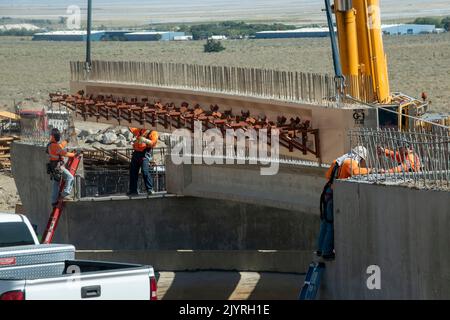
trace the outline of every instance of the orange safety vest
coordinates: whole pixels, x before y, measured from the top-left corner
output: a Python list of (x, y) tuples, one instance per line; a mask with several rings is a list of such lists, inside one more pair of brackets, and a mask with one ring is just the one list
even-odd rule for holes
[(390, 173), (413, 172), (419, 172), (420, 170), (420, 162), (419, 158), (414, 152), (408, 151), (407, 157), (403, 156), (403, 160), (399, 152), (395, 152), (387, 149), (385, 149), (385, 152), (386, 156), (391, 157), (391, 158), (396, 160), (399, 164), (398, 166), (394, 168), (389, 170)]
[(73, 153), (68, 152), (64, 149), (67, 145), (67, 141), (62, 141), (64, 142), (58, 143), (56, 142), (53, 137), (52, 137), (47, 149), (49, 156), (50, 161), (61, 161), (63, 157), (73, 157), (76, 155)]
[[(158, 137), (159, 137), (157, 132), (158, 131), (135, 128), (129, 128), (129, 129), (136, 138), (136, 140), (133, 144), (133, 148), (135, 151), (142, 152), (148, 150), (152, 148), (157, 145)], [(139, 142), (140, 137), (148, 138), (151, 142), (151, 144), (148, 144), (143, 142)]]
[[(353, 176), (360, 175), (366, 175), (369, 173), (369, 169), (365, 168), (361, 168), (359, 164), (356, 160), (350, 159), (346, 159), (338, 169), (336, 177), (338, 179), (347, 179)], [(333, 169), (336, 164), (336, 160), (334, 160), (332, 165), (329, 169), (326, 174), (326, 178), (330, 181), (333, 170)]]

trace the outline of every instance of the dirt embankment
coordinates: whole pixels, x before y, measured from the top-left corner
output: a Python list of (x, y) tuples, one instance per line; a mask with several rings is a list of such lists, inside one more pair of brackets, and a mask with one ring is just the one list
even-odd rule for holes
[(15, 212), (15, 205), (19, 202), (19, 198), (14, 180), (11, 174), (4, 172), (0, 172), (0, 212)]

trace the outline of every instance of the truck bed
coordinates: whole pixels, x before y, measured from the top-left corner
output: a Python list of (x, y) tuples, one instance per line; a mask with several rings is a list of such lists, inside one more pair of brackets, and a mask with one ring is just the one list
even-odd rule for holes
[(113, 263), (105, 262), (74, 260), (68, 260), (63, 262), (57, 262), (51, 267), (45, 266), (52, 271), (45, 274), (30, 273), (24, 277), (10, 277), (7, 279), (2, 278), (0, 270), (0, 295), (3, 288), (7, 288), (24, 291), (26, 300), (78, 300), (82, 299), (131, 300), (150, 300), (151, 296), (151, 290), (150, 279), (154, 277), (153, 267), (131, 264)]
[(77, 260), (67, 260), (65, 261), (57, 261), (52, 263), (48, 263), (15, 267), (0, 268), (0, 280), (26, 280), (49, 279), (64, 276), (72, 276), (76, 274), (84, 275), (89, 274), (103, 273), (111, 271), (128, 271), (132, 269), (142, 269), (143, 267), (150, 268), (150, 266), (145, 266), (133, 264), (114, 263), (110, 262)]

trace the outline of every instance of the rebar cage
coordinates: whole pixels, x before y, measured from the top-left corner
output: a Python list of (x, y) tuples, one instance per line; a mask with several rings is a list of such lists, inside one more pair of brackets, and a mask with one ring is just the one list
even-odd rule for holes
[(416, 129), (406, 132), (400, 132), (393, 129), (386, 129), (380, 130), (363, 128), (349, 131), (350, 145), (352, 149), (360, 145), (367, 149), (366, 166), (370, 172), (366, 174), (359, 174), (358, 169), (353, 172), (353, 179), (371, 182), (401, 184), (428, 189), (437, 189), (450, 190), (450, 156), (449, 152), (450, 142), (449, 129), (442, 128), (432, 133), (426, 132), (421, 129)]

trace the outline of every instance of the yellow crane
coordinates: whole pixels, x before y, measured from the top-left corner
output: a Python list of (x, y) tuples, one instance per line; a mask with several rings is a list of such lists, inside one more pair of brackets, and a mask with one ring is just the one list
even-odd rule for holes
[[(375, 102), (380, 111), (380, 117), (379, 121), (381, 126), (394, 126), (401, 130), (406, 130), (416, 125), (413, 117), (420, 117), (427, 111), (428, 105), (425, 99), (419, 100), (400, 93), (391, 92), (389, 81), (387, 60), (382, 39), (380, 0), (334, 0), (334, 4), (330, 6), (330, 0), (325, 0), (327, 8), (330, 33), (334, 34), (330, 12), (334, 13), (336, 19), (337, 39), (338, 45), (334, 44), (334, 49), (338, 46), (339, 54), (333, 52), (335, 60), (335, 70), (339, 76), (355, 79), (361, 79), (365, 76), (371, 79)], [(354, 87), (358, 88), (360, 84), (354, 83)], [(390, 110), (395, 112), (389, 113), (382, 110)], [(340, 64), (340, 68), (336, 64)]]

